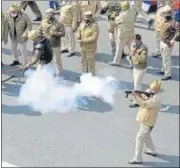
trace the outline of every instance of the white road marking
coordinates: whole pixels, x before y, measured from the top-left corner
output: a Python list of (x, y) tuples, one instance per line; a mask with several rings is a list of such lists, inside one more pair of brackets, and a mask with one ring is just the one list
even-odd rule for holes
[(10, 164), (11, 163), (3, 162), (2, 160), (2, 167), (18, 167), (18, 166)]

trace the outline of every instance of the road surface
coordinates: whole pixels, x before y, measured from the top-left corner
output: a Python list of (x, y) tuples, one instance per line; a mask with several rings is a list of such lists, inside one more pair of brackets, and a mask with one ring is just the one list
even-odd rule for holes
[[(131, 109), (127, 106), (131, 103), (125, 97), (123, 92), (118, 91), (115, 97), (116, 101), (113, 106), (96, 99), (90, 101), (85, 109), (79, 109), (75, 112), (71, 112), (63, 114), (52, 113), (45, 115), (34, 113), (27, 106), (20, 106), (17, 104), (18, 88), (14, 88), (15, 80), (12, 80), (2, 85), (2, 161), (10, 163), (22, 167), (39, 167), (51, 167), (55, 166), (66, 167), (88, 167), (95, 166), (108, 167), (132, 166), (127, 163), (134, 155), (135, 140), (138, 129), (138, 125), (135, 120), (138, 109)], [(179, 49), (177, 43), (172, 53), (172, 65), (173, 79), (162, 83), (162, 108), (170, 107), (169, 109), (159, 113), (157, 124), (152, 133), (152, 136), (159, 155), (155, 158), (143, 155), (144, 163), (141, 167), (177, 167), (179, 164)], [(97, 75), (104, 76), (115, 76), (119, 81), (121, 86), (125, 86), (131, 89), (133, 85), (132, 72), (127, 66), (121, 67), (110, 67), (107, 63), (113, 59), (110, 54), (110, 46), (107, 31), (107, 20), (104, 16), (99, 20), (100, 32), (97, 54)], [(155, 59), (151, 57), (151, 53), (155, 51), (155, 44), (152, 30), (146, 30), (146, 22), (142, 19), (138, 19), (136, 26), (136, 32), (141, 34), (144, 42), (149, 48), (149, 53), (148, 62), (149, 66), (148, 71), (143, 80), (143, 85), (146, 89), (150, 83), (155, 79), (162, 78), (154, 73), (161, 67), (161, 59)], [(70, 80), (80, 75), (81, 71), (80, 59), (79, 55), (80, 49), (77, 44), (77, 56), (68, 59), (64, 53), (62, 56), (63, 68), (65, 77)], [(13, 61), (10, 49), (10, 42), (6, 45), (2, 44), (2, 58), (4, 63), (7, 64), (2, 70), (2, 79), (7, 77), (12, 74), (4, 71), (9, 67), (7, 65)], [(38, 5), (43, 13), (48, 7), (48, 1), (37, 1)], [(2, 11), (7, 10), (11, 1), (2, 1)], [(26, 11), (30, 16), (32, 20), (35, 16), (28, 6)], [(28, 42), (28, 49), (30, 52), (32, 42)], [(127, 61), (123, 59), (122, 64), (127, 65)], [(34, 24), (33, 27), (36, 28), (40, 24)]]

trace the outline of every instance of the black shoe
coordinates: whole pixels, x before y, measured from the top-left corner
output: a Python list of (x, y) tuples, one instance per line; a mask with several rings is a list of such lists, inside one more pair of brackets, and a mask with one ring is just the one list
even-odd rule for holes
[(164, 81), (169, 80), (173, 78), (170, 76), (166, 76), (168, 77), (162, 77), (164, 78), (160, 79)]
[(127, 163), (132, 164), (142, 164), (142, 162), (138, 162), (134, 160), (132, 160)]
[(66, 56), (69, 57), (71, 57), (75, 55), (75, 53), (70, 53)]
[(20, 65), (19, 61), (12, 61), (14, 62), (9, 65), (12, 66)]
[(112, 62), (107, 63), (111, 66), (118, 66), (119, 67), (121, 65), (117, 64), (116, 64)]
[(61, 53), (68, 53), (70, 51), (66, 49), (64, 50), (62, 50)]
[(154, 58), (158, 58), (162, 55), (160, 54), (153, 54), (152, 57)]
[(126, 58), (127, 55), (123, 52), (122, 56), (121, 57), (122, 59)]
[(33, 20), (34, 21), (42, 21), (42, 17), (39, 17)]
[(154, 156), (152, 157), (156, 157), (158, 155), (155, 153), (145, 151), (144, 154)]
[(131, 108), (136, 108), (140, 106), (137, 104), (132, 104), (128, 106)]
[(152, 18), (149, 22), (148, 20), (148, 29), (150, 29), (150, 28), (153, 24), (153, 20)]
[(156, 74), (164, 75), (165, 73), (162, 71), (158, 71), (160, 72), (156, 72)]

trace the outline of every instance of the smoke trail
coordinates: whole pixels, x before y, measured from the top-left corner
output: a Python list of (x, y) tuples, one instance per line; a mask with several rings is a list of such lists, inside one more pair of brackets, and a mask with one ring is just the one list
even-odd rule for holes
[(116, 80), (112, 77), (101, 78), (94, 77), (90, 74), (85, 74), (80, 77), (80, 83), (76, 83), (70, 86), (67, 81), (59, 80), (53, 76), (53, 72), (50, 68), (45, 68), (40, 71), (27, 71), (27, 78), (25, 84), (20, 88), (19, 103), (22, 105), (27, 105), (35, 111), (38, 111), (42, 113), (56, 112), (60, 113), (64, 113), (77, 108), (82, 104), (87, 105), (87, 103), (83, 97), (91, 97), (91, 96), (99, 98), (103, 100), (104, 102), (112, 104), (114, 103), (115, 86), (111, 84)]

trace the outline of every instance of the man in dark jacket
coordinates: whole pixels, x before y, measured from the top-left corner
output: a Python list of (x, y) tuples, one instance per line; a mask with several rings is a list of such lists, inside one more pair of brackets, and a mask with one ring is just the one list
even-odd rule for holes
[(37, 30), (33, 30), (29, 32), (28, 33), (28, 39), (32, 40), (34, 42), (33, 46), (33, 50), (31, 51), (32, 55), (27, 65), (25, 66), (30, 67), (28, 66), (33, 65), (37, 63), (38, 63), (37, 70), (39, 70), (43, 68), (43, 67), (51, 62), (53, 58), (53, 52), (50, 44), (48, 40), (43, 36), (41, 36), (40, 32)]

